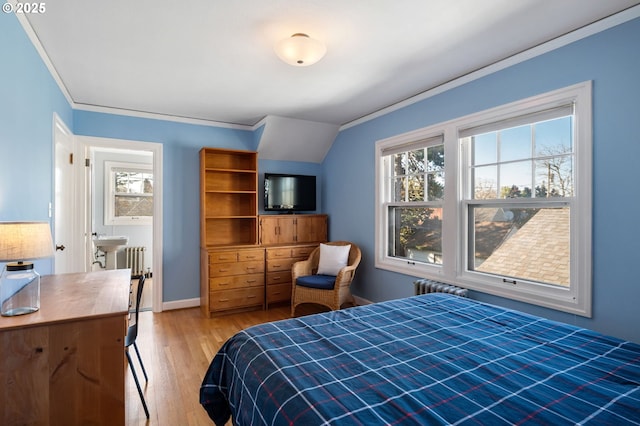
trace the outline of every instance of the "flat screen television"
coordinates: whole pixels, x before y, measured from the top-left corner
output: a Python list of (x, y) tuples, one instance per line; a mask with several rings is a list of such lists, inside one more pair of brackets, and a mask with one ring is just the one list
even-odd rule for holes
[(316, 210), (316, 176), (291, 174), (279, 174), (265, 173), (264, 186), (264, 211), (296, 212), (303, 211), (312, 211)]

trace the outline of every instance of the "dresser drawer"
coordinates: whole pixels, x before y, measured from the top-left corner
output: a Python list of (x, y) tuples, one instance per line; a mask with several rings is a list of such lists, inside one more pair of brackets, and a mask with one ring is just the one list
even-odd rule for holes
[(290, 271), (278, 271), (276, 272), (268, 272), (266, 275), (266, 284), (268, 285), (288, 283), (291, 283), (292, 276)]
[(224, 276), (212, 278), (209, 280), (210, 286), (210, 290), (212, 291), (259, 286), (264, 286), (264, 274), (260, 273), (258, 274), (252, 274), (229, 276)]
[(209, 253), (209, 263), (212, 264), (217, 263), (238, 262), (238, 255), (237, 251), (214, 251)]
[(212, 311), (226, 310), (244, 307), (263, 305), (264, 303), (264, 287), (248, 287), (250, 288), (215, 291), (210, 292), (210, 304)]
[(266, 250), (267, 256), (267, 260), (274, 259), (290, 258), (291, 256), (291, 250), (290, 246), (285, 248), (269, 248)]
[(245, 261), (259, 261), (263, 262), (265, 257), (264, 250), (260, 249), (253, 250), (241, 250), (237, 252), (238, 257), (238, 261), (242, 262)]
[(303, 258), (299, 260), (307, 260), (313, 250), (319, 246), (315, 245), (313, 246), (307, 246), (293, 247), (291, 250), (291, 257), (298, 258)]
[(267, 294), (267, 299), (269, 303), (273, 303), (283, 301), (290, 300), (291, 296), (291, 286), (288, 282), (288, 284), (284, 284), (268, 285), (266, 290)]
[(251, 261), (264, 261), (265, 254), (263, 249), (244, 249), (240, 250), (213, 251), (209, 252), (209, 264), (224, 263)]
[(292, 258), (296, 258), (302, 260), (306, 260), (314, 249), (318, 246), (316, 245), (308, 245), (304, 246), (293, 246), (278, 248), (267, 248), (266, 253), (267, 260), (274, 259)]
[(256, 261), (252, 262), (221, 263), (211, 264), (209, 268), (209, 273), (210, 277), (215, 277), (236, 275), (249, 274), (256, 274), (264, 272), (264, 261)]
[(284, 271), (289, 271), (290, 272), (293, 264), (299, 260), (295, 259), (288, 258), (286, 259), (279, 259), (267, 260), (267, 272)]

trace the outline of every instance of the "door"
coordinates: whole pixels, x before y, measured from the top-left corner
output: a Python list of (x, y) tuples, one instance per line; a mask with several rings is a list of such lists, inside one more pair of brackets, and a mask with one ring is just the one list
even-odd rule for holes
[(297, 220), (297, 243), (320, 242), (325, 242), (327, 238), (327, 215), (300, 215)]
[(294, 216), (288, 216), (284, 217), (278, 217), (278, 242), (282, 244), (283, 243), (289, 243), (296, 242), (296, 229), (295, 225), (296, 221)]
[(278, 222), (277, 217), (273, 216), (264, 216), (264, 215), (260, 217), (260, 240), (261, 244), (266, 245), (278, 244), (278, 228), (277, 230)]
[(74, 259), (78, 258), (78, 249), (74, 243), (73, 227), (75, 222), (76, 214), (74, 191), (75, 186), (74, 165), (74, 141), (73, 136), (59, 117), (54, 116), (54, 140), (55, 150), (54, 180), (55, 196), (53, 209), (55, 253), (54, 266), (54, 273), (58, 274), (82, 271), (83, 269), (77, 269)]
[(295, 234), (296, 236), (294, 216), (285, 217), (272, 215), (262, 215), (260, 218), (261, 236), (260, 240), (262, 245), (285, 244), (290, 244), (295, 243)]

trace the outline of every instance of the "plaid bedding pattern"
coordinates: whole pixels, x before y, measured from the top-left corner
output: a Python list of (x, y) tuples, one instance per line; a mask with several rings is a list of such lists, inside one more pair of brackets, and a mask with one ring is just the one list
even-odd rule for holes
[(587, 330), (451, 295), (436, 293), (260, 325), (245, 330), (228, 340), (214, 358), (205, 376), (200, 392), (200, 402), (217, 425), (222, 425), (232, 416), (235, 425), (389, 425), (402, 424), (503, 425), (526, 424), (556, 425), (585, 424), (619, 425), (640, 424), (640, 345), (623, 341)]

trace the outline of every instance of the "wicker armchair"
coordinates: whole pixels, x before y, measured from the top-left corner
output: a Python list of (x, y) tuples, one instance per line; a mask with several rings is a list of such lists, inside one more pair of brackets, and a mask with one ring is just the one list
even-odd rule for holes
[(360, 262), (361, 258), (361, 252), (358, 246), (350, 242), (344, 241), (324, 243), (328, 245), (351, 245), (348, 258), (347, 265), (341, 269), (335, 278), (335, 282), (332, 288), (328, 289), (315, 288), (299, 285), (297, 285), (298, 278), (304, 276), (315, 275), (318, 269), (320, 257), (320, 248), (315, 248), (307, 260), (296, 262), (292, 268), (292, 286), (291, 309), (291, 316), (295, 317), (295, 310), (298, 305), (305, 303), (312, 303), (322, 305), (334, 310), (340, 309), (342, 305), (348, 302), (355, 304), (354, 299), (350, 291), (350, 285), (354, 277), (356, 269)]

